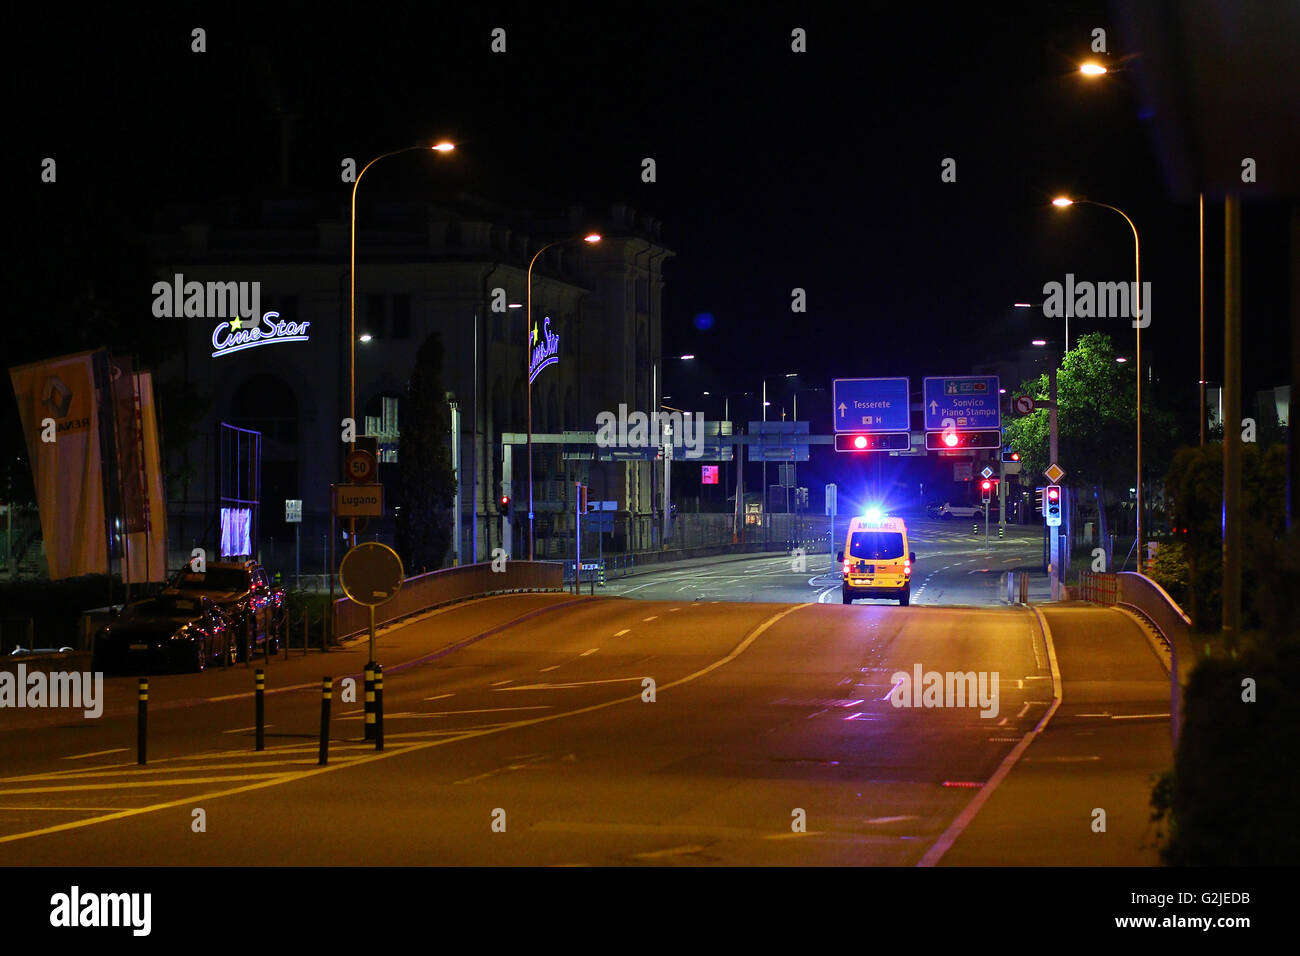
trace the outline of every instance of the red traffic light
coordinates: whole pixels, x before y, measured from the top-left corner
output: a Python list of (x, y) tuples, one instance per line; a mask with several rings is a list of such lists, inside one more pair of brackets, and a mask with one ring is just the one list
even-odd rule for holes
[(837, 452), (896, 451), (909, 451), (911, 440), (909, 432), (899, 433), (842, 433), (834, 435), (834, 447)]
[(1053, 486), (1048, 488), (1048, 498), (1053, 501), (1058, 500), (1060, 492), (1058, 487)]
[(990, 491), (992, 487), (992, 482), (988, 480), (984, 480), (981, 484), (981, 489), (984, 491)]

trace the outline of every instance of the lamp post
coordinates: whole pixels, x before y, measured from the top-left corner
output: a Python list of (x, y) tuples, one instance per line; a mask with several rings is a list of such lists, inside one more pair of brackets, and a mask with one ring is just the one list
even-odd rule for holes
[(526, 316), (527, 340), (525, 360), (525, 372), (527, 380), (527, 443), (528, 489), (528, 561), (534, 560), (534, 518), (532, 432), (532, 412), (531, 389), (532, 382), (531, 361), (534, 336), (531, 314), (531, 274), (535, 263), (543, 252), (556, 245), (579, 240), (593, 244), (602, 240), (600, 234), (594, 232), (581, 236), (576, 236), (553, 241), (540, 247), (530, 260), (526, 276)]
[(350, 343), (349, 382), (349, 416), (355, 429), (355, 345), (357, 340), (355, 317), (356, 295), (356, 200), (358, 187), (365, 172), (378, 161), (396, 155), (413, 151), (432, 151), (444, 153), (455, 151), (455, 145), (445, 141), (441, 141), (431, 146), (412, 146), (382, 154), (366, 163), (354, 180), (351, 196), (350, 225), (350, 292), (349, 296), (350, 306), (349, 339)]
[(1135, 251), (1135, 283), (1133, 297), (1134, 327), (1136, 331), (1135, 360), (1136, 380), (1136, 463), (1137, 469), (1135, 489), (1135, 536), (1136, 566), (1139, 573), (1143, 570), (1143, 498), (1142, 475), (1142, 389), (1141, 330), (1149, 321), (1149, 316), (1144, 318), (1141, 305), (1140, 246), (1138, 232), (1131, 218), (1119, 208), (1108, 204), (1084, 199), (1071, 199), (1067, 197), (1059, 197), (1051, 201), (1058, 208), (1067, 208), (1074, 204), (1086, 204), (1108, 209), (1122, 216), (1128, 224), (1133, 234)]

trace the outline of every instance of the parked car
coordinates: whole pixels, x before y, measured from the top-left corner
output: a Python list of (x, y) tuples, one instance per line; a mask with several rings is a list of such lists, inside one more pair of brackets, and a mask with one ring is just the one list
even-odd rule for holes
[(264, 567), (254, 560), (238, 562), (222, 562), (208, 563), (202, 572), (186, 568), (173, 578), (164, 594), (207, 597), (230, 617), (235, 629), (238, 659), (243, 660), (260, 651), (265, 643), (269, 653), (277, 653), (287, 637), (287, 608), (283, 588), (272, 583)]
[(162, 594), (125, 605), (112, 622), (96, 634), (93, 653), (96, 670), (125, 666), (203, 671), (209, 664), (221, 662), (224, 654), (227, 664), (235, 663), (237, 647), (232, 620), (213, 601), (202, 595)]

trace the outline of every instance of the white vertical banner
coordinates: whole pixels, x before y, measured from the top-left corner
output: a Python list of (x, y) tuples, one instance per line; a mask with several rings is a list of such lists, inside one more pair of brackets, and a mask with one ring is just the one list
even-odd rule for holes
[(109, 571), (97, 393), (95, 387), (94, 352), (85, 352), (9, 369), (27, 443), (51, 580)]

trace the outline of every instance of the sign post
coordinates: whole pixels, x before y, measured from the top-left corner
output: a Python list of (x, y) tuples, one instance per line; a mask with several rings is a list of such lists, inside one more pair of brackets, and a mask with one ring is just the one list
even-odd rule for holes
[(827, 483), (825, 487), (825, 513), (830, 516), (830, 537), (828, 543), (829, 554), (834, 556), (835, 550), (834, 546), (835, 540), (835, 519), (837, 512), (837, 483)]
[[(377, 727), (376, 696), (373, 680), (376, 668), (375, 655), (375, 607), (392, 599), (401, 588), (404, 578), (404, 569), (400, 558), (391, 547), (377, 542), (368, 542), (351, 549), (346, 553), (340, 565), (339, 572), (344, 593), (356, 603), (366, 605), (369, 613), (369, 659), (365, 667), (366, 684), (364, 726), (364, 740), (376, 739)], [(382, 742), (377, 747), (382, 750)]]
[(302, 517), (302, 499), (286, 499), (285, 505), (286, 509), (286, 523), (293, 523), (295, 527), (295, 586), (300, 588), (300, 532)]

